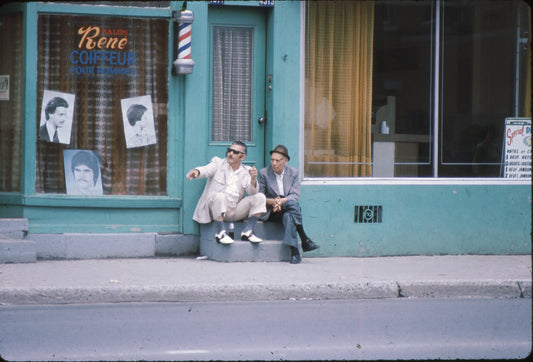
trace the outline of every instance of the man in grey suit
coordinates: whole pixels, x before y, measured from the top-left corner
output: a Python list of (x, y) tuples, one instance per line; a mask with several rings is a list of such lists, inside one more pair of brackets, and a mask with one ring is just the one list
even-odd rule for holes
[(47, 104), (45, 108), (45, 117), (46, 121), (39, 129), (39, 139), (49, 142), (60, 143), (64, 143), (68, 144), (68, 142), (64, 142), (59, 138), (58, 129), (62, 127), (67, 120), (67, 109), (69, 106), (68, 102), (64, 99), (60, 97), (53, 97)]
[(284, 243), (290, 246), (291, 250), (291, 264), (299, 264), (301, 261), (298, 245), (297, 232), (302, 242), (302, 250), (305, 252), (320, 248), (306, 234), (303, 229), (301, 209), (299, 204), (300, 188), (298, 173), (297, 169), (286, 164), (290, 159), (286, 146), (282, 145), (278, 145), (274, 150), (270, 151), (271, 157), (271, 166), (261, 169), (258, 174), (259, 191), (266, 195), (267, 213), (261, 218), (262, 220), (281, 221), (284, 226)]

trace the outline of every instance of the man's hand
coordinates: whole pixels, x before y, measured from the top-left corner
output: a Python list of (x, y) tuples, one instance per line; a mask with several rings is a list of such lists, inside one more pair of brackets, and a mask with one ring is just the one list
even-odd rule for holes
[(254, 181), (257, 179), (257, 170), (255, 166), (252, 166), (251, 168), (250, 166), (249, 173), (253, 182)]
[(192, 169), (194, 170), (189, 171), (187, 175), (187, 179), (190, 180), (198, 177), (199, 175), (199, 171), (196, 169)]
[(274, 199), (273, 200), (273, 212), (277, 212), (281, 211), (281, 208), (283, 204), (286, 200), (278, 196)]
[(254, 187), (258, 186), (257, 185), (257, 170), (255, 166), (253, 166), (249, 168), (249, 173), (251, 177), (251, 185)]

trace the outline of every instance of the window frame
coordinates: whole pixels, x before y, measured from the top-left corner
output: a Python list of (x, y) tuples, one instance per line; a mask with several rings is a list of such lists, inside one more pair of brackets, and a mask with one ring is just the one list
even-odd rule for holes
[[(441, 106), (441, 80), (443, 76), (442, 71), (441, 57), (443, 36), (442, 31), (442, 10), (445, 5), (445, 0), (432, 0), (434, 24), (432, 38), (432, 70), (431, 79), (432, 87), (431, 106), (431, 125), (433, 134), (429, 135), (432, 142), (430, 148), (433, 176), (429, 177), (314, 177), (308, 176), (301, 172), (300, 177), (302, 185), (358, 185), (362, 184), (383, 185), (426, 185), (430, 184), (449, 185), (530, 185), (532, 180), (519, 180), (500, 177), (439, 177), (440, 147), (441, 147), (440, 132), (441, 125), (440, 121), (442, 113)], [(306, 15), (306, 2), (302, 2), (300, 9), (300, 19), (302, 25), (300, 29), (300, 94), (305, 94)], [(300, 170), (305, 170), (305, 112), (306, 102), (305, 98), (301, 96), (299, 107), (300, 116), (299, 133), (299, 166)]]
[(135, 195), (118, 195), (84, 196), (61, 194), (54, 194), (36, 193), (36, 177), (37, 123), (35, 119), (38, 109), (35, 99), (37, 95), (37, 57), (25, 57), (24, 74), (24, 124), (23, 171), (22, 200), (25, 205), (34, 206), (76, 207), (83, 208), (98, 208), (102, 207), (111, 208), (178, 208), (182, 206), (182, 199), (180, 191), (182, 180), (172, 176), (180, 173), (182, 165), (176, 161), (183, 155), (177, 146), (178, 124), (169, 120), (175, 118), (177, 111), (170, 100), (177, 98), (177, 88), (171, 85), (173, 81), (172, 70), (174, 35), (173, 11), (177, 10), (177, 3), (171, 2), (169, 8), (141, 8), (113, 6), (90, 6), (73, 4), (45, 3), (30, 2), (25, 5), (25, 29), (24, 40), (25, 54), (31, 54), (30, 50), (38, 48), (38, 19), (40, 15), (73, 15), (94, 16), (103, 15), (125, 17), (157, 18), (168, 19), (169, 23), (168, 36), (169, 47), (167, 76), (168, 80), (168, 95), (169, 103), (168, 107), (167, 162), (167, 194), (159, 196)]

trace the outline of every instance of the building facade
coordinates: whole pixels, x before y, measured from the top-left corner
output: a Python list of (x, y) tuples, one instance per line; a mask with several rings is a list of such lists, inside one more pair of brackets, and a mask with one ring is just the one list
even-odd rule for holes
[(321, 245), (315, 256), (368, 256), (456, 254), (530, 254), (531, 242), (531, 8), (523, 0), (413, 1), (269, 1), (46, 2), (10, 3), (2, 5), (0, 19), (1, 58), (0, 67), (0, 218), (28, 218), (28, 237), (36, 241), (40, 258), (69, 258), (64, 241), (71, 235), (86, 246), (92, 244), (94, 255), (110, 256), (105, 250), (127, 248), (145, 237), (156, 245), (145, 253), (179, 254), (196, 252), (199, 228), (191, 217), (205, 183), (185, 179), (187, 171), (223, 154), (232, 140), (246, 141), (249, 151), (245, 163), (261, 168), (269, 165), (269, 150), (284, 143), (292, 154), (290, 164), (300, 169), (303, 216), (307, 233)]

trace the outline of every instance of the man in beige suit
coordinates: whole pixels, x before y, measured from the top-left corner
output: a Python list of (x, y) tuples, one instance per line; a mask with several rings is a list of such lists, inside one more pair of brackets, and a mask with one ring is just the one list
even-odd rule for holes
[(246, 220), (241, 236), (241, 240), (257, 243), (263, 240), (254, 235), (253, 229), (259, 217), (266, 212), (266, 196), (259, 192), (259, 185), (257, 181), (257, 171), (255, 167), (249, 167), (242, 164), (247, 155), (247, 146), (243, 142), (235, 141), (227, 150), (225, 159), (214, 157), (209, 164), (195, 168), (188, 172), (187, 176), (189, 180), (196, 178), (209, 178), (195, 209), (193, 220), (202, 223), (215, 222), (216, 228), (215, 241), (224, 244), (230, 244), (235, 241), (226, 233), (224, 222)]

